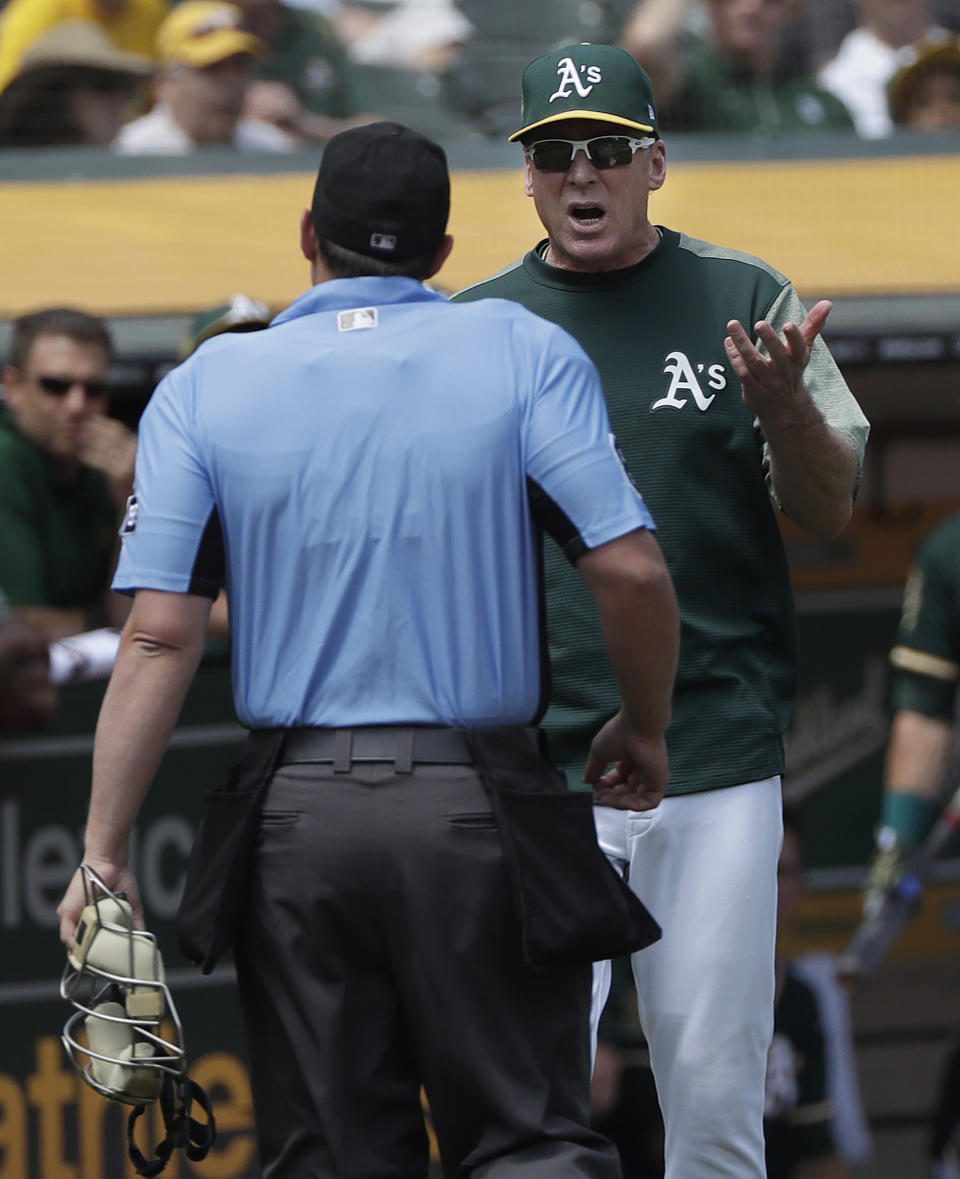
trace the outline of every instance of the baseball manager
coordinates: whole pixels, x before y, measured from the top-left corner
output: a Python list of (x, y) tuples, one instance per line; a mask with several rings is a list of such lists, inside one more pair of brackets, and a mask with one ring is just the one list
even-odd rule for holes
[[(636, 814), (597, 807), (599, 839), (664, 926), (661, 942), (633, 958), (640, 1013), (664, 1119), (667, 1179), (760, 1179), (764, 1175), (763, 1104), (767, 1052), (773, 1026), (776, 865), (782, 837), (780, 773), (797, 669), (794, 603), (776, 509), (816, 536), (838, 535), (852, 513), (868, 425), (820, 335), (831, 306), (823, 300), (806, 312), (788, 278), (757, 258), (651, 223), (650, 200), (667, 179), (667, 158), (648, 77), (632, 56), (614, 45), (572, 45), (538, 57), (524, 70), (521, 126), (510, 138), (523, 144), (525, 193), (532, 198), (548, 236), (513, 266), (457, 297), (511, 299), (571, 331), (598, 366), (614, 431), (638, 486), (651, 505), (680, 603), (682, 639), (668, 743), (672, 773), (666, 798), (649, 797)], [(580, 590), (548, 547), (545, 576), (554, 690), (545, 726), (558, 761), (577, 778), (596, 724), (617, 709), (617, 692)], [(598, 969), (598, 998), (609, 986), (609, 973)]]

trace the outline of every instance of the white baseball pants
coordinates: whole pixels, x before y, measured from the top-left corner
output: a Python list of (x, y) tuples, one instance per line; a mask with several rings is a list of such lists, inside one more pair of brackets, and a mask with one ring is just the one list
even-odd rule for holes
[[(773, 1022), (777, 885), (776, 870), (782, 839), (782, 800), (779, 776), (743, 785), (666, 798), (653, 812), (634, 812), (595, 807), (599, 843), (614, 863), (626, 871), (632, 887), (664, 929), (661, 941), (632, 956), (640, 1020), (650, 1048), (650, 1058), (665, 1125), (666, 1179), (761, 1179), (765, 1176), (763, 1122), (765, 1070)], [(610, 987), (610, 963), (595, 964), (591, 1015), (593, 1042)]]

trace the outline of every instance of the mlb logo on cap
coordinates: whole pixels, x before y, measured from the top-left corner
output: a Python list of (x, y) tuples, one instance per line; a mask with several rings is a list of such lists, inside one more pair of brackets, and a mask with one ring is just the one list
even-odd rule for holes
[(314, 190), (311, 217), (317, 237), (359, 254), (394, 263), (403, 263), (423, 255), (434, 255), (443, 244), (449, 212), (450, 188), (445, 151), (442, 147), (419, 133), (394, 122), (382, 121), (344, 130), (329, 140), (323, 151)]

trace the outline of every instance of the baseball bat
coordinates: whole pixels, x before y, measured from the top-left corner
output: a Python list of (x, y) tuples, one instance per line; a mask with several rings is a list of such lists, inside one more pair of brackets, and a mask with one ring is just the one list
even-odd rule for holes
[(873, 976), (902, 930), (918, 909), (924, 884), (938, 855), (954, 831), (960, 828), (960, 788), (958, 788), (909, 862), (902, 879), (890, 889), (876, 913), (861, 922), (837, 964), (838, 976), (845, 981), (862, 981)]

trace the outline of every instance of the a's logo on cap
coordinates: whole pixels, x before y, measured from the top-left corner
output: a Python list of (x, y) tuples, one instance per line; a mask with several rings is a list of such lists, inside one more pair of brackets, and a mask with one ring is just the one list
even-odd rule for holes
[[(558, 98), (569, 98), (574, 89), (581, 98), (589, 95), (594, 86), (602, 81), (602, 74), (601, 67), (597, 65), (584, 65), (580, 67), (579, 71), (572, 58), (566, 57), (559, 62), (557, 72), (560, 82), (557, 89), (547, 101), (551, 102)], [(580, 75), (583, 71), (587, 85), (582, 81)]]
[(397, 236), (389, 234), (376, 232), (371, 234), (369, 247), (387, 251), (394, 251), (397, 246)]

